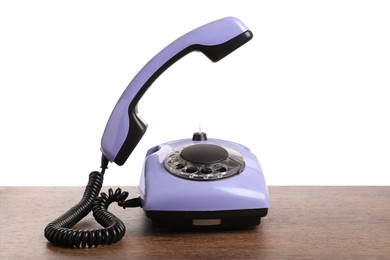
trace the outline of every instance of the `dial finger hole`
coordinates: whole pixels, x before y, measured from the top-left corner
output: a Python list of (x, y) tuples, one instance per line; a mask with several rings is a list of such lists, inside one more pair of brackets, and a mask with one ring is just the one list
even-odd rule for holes
[(179, 169), (178, 170), (183, 168), (186, 166), (180, 163), (179, 163), (175, 165), (175, 169)]
[(199, 170), (195, 167), (193, 166), (189, 166), (184, 170), (188, 173), (195, 173)]
[(209, 174), (213, 172), (213, 170), (209, 167), (202, 167), (201, 171), (199, 171), (203, 174)]
[(227, 171), (227, 168), (223, 166), (219, 167), (221, 168), (216, 169), (217, 172), (222, 172), (220, 173), (225, 172)]

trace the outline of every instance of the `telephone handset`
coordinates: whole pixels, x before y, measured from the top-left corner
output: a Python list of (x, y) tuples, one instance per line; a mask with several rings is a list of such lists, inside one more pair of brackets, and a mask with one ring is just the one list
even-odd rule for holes
[[(177, 140), (153, 147), (147, 152), (139, 187), (140, 197), (126, 200), (128, 193), (117, 190), (99, 194), (103, 184), (103, 176), (110, 161), (123, 165), (146, 131), (147, 126), (138, 115), (137, 105), (142, 96), (156, 79), (170, 66), (185, 55), (193, 51), (200, 51), (215, 63), (250, 40), (253, 36), (251, 32), (238, 18), (228, 17), (211, 22), (193, 30), (174, 41), (162, 50), (147, 63), (132, 80), (119, 99), (108, 121), (101, 140), (101, 171), (90, 172), (89, 180), (81, 201), (58, 218), (47, 225), (44, 232), (49, 241), (60, 246), (80, 248), (109, 244), (119, 241), (125, 233), (125, 224), (106, 209), (114, 200), (122, 207), (142, 207), (154, 226), (159, 227), (219, 227), (252, 226), (260, 224), (260, 219), (267, 215), (269, 204), (267, 188), (261, 168), (256, 158), (247, 147), (229, 141), (217, 139), (208, 139), (205, 133), (194, 133), (192, 139)], [(95, 218), (104, 228), (90, 230), (74, 230), (73, 226), (88, 214), (92, 210)], [(229, 204), (224, 203), (229, 200)]]
[(214, 62), (218, 61), (248, 41), (252, 38), (252, 34), (244, 24), (236, 18), (228, 17), (207, 24), (189, 32), (167, 46), (148, 62), (139, 72), (130, 83), (118, 101), (107, 123), (101, 142), (101, 149), (106, 158), (111, 162), (114, 162), (119, 165), (123, 165), (145, 132), (147, 126), (137, 114), (137, 105), (140, 99), (150, 86), (168, 67), (187, 54), (193, 51), (199, 51), (205, 54), (208, 58)]

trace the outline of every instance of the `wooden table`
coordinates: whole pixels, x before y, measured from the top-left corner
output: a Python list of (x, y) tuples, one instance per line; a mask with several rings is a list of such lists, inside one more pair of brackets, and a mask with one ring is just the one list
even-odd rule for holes
[[(0, 187), (0, 259), (86, 259), (90, 258), (113, 259), (200, 259), (261, 259), (265, 258), (286, 259), (390, 259), (390, 187), (332, 187), (320, 186), (316, 187), (272, 186), (269, 190), (271, 201), (269, 213), (256, 228), (241, 230), (209, 231), (163, 231), (152, 228), (141, 208), (125, 209), (112, 205), (109, 209), (125, 222), (127, 231), (123, 239), (115, 244), (87, 249), (77, 249), (61, 248), (48, 243), (42, 232), (48, 223), (80, 200), (84, 187)], [(90, 215), (77, 225), (80, 228), (98, 227)], [(131, 197), (137, 196), (137, 188), (127, 187)]]

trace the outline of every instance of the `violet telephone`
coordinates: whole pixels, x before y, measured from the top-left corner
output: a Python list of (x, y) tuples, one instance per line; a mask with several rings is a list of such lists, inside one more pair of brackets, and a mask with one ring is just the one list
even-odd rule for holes
[[(66, 247), (84, 248), (114, 243), (120, 240), (125, 233), (125, 224), (106, 209), (114, 201), (123, 207), (141, 207), (155, 228), (223, 228), (255, 226), (260, 224), (261, 218), (267, 215), (269, 204), (268, 191), (261, 167), (256, 157), (246, 146), (230, 141), (210, 138), (203, 132), (195, 132), (191, 138), (167, 142), (150, 148), (147, 152), (139, 185), (139, 197), (127, 200), (128, 194), (119, 188), (115, 191), (109, 189), (108, 194), (103, 192), (99, 195), (103, 182), (103, 176), (110, 161), (120, 165), (124, 164), (146, 131), (147, 126), (138, 115), (137, 105), (142, 96), (156, 79), (171, 65), (190, 52), (199, 51), (206, 55), (212, 62), (217, 62), (253, 38), (252, 32), (238, 18), (228, 17), (207, 24), (193, 30), (174, 41), (162, 50), (145, 65), (129, 84), (119, 99), (106, 125), (101, 142), (102, 159), (101, 171), (90, 172), (89, 181), (82, 198), (78, 203), (62, 215), (47, 225), (44, 231), (45, 237), (54, 244)], [(77, 230), (71, 228), (87, 215), (92, 210), (93, 215), (102, 228), (90, 230)]]

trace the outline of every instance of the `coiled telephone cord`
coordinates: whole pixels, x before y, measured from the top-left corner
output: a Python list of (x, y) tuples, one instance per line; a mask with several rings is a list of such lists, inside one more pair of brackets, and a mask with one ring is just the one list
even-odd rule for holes
[[(114, 215), (108, 211), (109, 205), (114, 202), (118, 202), (118, 205), (124, 207), (140, 207), (141, 203), (139, 198), (135, 198), (127, 201), (125, 201), (128, 196), (128, 192), (122, 192), (119, 187), (114, 193), (111, 188), (107, 194), (103, 192), (98, 196), (103, 184), (103, 177), (108, 165), (108, 160), (102, 155), (101, 172), (97, 171), (90, 172), (89, 180), (84, 192), (82, 199), (74, 206), (62, 215), (47, 225), (44, 231), (45, 237), (51, 242), (60, 246), (78, 248), (95, 247), (99, 245), (106, 245), (117, 242), (124, 236), (126, 229), (124, 223)], [(92, 209), (95, 220), (104, 227), (102, 228), (87, 230), (80, 230), (72, 229), (73, 226), (91, 212)]]

